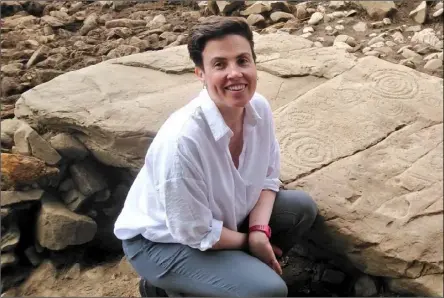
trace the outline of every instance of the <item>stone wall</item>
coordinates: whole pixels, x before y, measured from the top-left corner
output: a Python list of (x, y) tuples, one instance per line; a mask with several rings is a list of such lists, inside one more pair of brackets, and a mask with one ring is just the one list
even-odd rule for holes
[[(15, 118), (2, 121), (1, 139), (2, 143), (1, 164), (2, 177), (1, 194), (1, 226), (2, 230), (1, 251), (2, 274), (5, 269), (6, 274), (23, 265), (39, 265), (47, 251), (60, 251), (73, 246), (86, 245), (110, 251), (121, 252), (121, 243), (113, 235), (113, 224), (122, 207), (133, 177), (126, 169), (114, 168), (98, 163), (81, 142), (67, 132), (40, 134), (26, 123)], [(9, 281), (2, 278), (2, 283)]]

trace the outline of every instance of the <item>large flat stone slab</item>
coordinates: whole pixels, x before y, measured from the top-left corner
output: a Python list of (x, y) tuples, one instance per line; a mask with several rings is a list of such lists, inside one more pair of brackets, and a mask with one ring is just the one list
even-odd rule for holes
[[(159, 51), (147, 52), (109, 60), (99, 64), (61, 75), (24, 93), (17, 103), (15, 113), (18, 118), (24, 119), (33, 126), (41, 125), (53, 130), (63, 130), (74, 134), (95, 156), (101, 162), (111, 166), (138, 168), (142, 165), (146, 150), (157, 131), (170, 114), (190, 101), (201, 89), (202, 85), (193, 72), (193, 66), (187, 52), (186, 46), (179, 46)], [(286, 104), (310, 90), (325, 82), (325, 78), (313, 76), (297, 77), (286, 79), (272, 74), (266, 71), (259, 71), (259, 84), (258, 91), (268, 98), (274, 109)], [(262, 60), (274, 50), (282, 54), (311, 47), (314, 43), (300, 37), (280, 34), (272, 34), (264, 36), (255, 36), (257, 55)]]
[(362, 58), (352, 69), (321, 85), (283, 107), (275, 111), (276, 127), (282, 153), (282, 177), (289, 189), (303, 189), (309, 192), (318, 203), (321, 218), (310, 235), (318, 246), (346, 255), (355, 265), (367, 273), (391, 279), (390, 284), (393, 289), (402, 289), (421, 295), (443, 295), (443, 200), (443, 128), (442, 79), (429, 76), (399, 65), (394, 65), (374, 57)]
[(310, 173), (315, 170), (370, 146), (402, 126), (413, 122), (420, 118), (428, 119), (437, 122), (442, 122), (443, 114), (442, 110), (443, 104), (442, 96), (443, 90), (442, 79), (430, 76), (399, 65), (395, 65), (374, 57), (365, 57), (352, 69), (330, 80), (275, 111), (277, 134), (282, 146), (282, 179), (287, 182)]

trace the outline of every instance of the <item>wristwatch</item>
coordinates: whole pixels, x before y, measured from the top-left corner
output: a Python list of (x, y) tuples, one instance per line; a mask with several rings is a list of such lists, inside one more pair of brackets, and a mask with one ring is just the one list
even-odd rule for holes
[(271, 238), (271, 234), (272, 232), (270, 226), (266, 225), (254, 225), (250, 227), (249, 228), (249, 232), (257, 231), (261, 231), (261, 232), (265, 233), (268, 238)]

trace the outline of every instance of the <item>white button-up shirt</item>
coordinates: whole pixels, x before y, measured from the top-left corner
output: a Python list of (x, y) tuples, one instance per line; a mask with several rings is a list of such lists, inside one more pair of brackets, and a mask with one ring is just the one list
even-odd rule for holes
[(115, 223), (114, 233), (121, 240), (131, 238), (139, 234), (153, 242), (180, 243), (203, 251), (212, 247), (220, 238), (223, 226), (231, 230), (237, 231), (237, 226), (244, 221), (257, 202), (263, 189), (278, 191), (280, 186), (279, 175), (279, 148), (275, 135), (271, 108), (267, 100), (257, 92), (246, 106), (244, 125), (244, 140), (238, 168), (233, 163), (229, 149), (229, 140), (234, 135), (205, 89), (195, 99), (171, 115), (162, 126), (148, 149), (143, 166), (137, 176), (128, 194), (123, 208)]

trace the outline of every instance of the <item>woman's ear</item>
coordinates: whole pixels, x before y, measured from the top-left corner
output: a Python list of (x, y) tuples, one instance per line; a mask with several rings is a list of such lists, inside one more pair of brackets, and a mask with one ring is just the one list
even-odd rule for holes
[(202, 69), (198, 67), (195, 67), (195, 74), (202, 83), (205, 84), (205, 75)]

